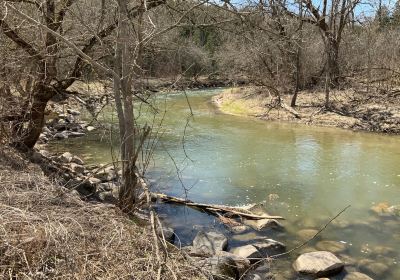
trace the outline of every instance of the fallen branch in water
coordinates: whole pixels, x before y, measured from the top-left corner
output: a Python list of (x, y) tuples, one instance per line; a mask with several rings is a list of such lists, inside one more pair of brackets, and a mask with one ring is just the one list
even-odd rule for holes
[(201, 203), (196, 203), (192, 201), (159, 193), (152, 193), (154, 196), (163, 201), (170, 203), (182, 204), (193, 208), (197, 208), (205, 211), (219, 217), (222, 214), (220, 213), (227, 214), (230, 216), (235, 216), (253, 220), (270, 219), (274, 219), (283, 220), (284, 218), (280, 216), (260, 215), (255, 214), (248, 210), (247, 210), (242, 207), (234, 207), (222, 205), (207, 204)]

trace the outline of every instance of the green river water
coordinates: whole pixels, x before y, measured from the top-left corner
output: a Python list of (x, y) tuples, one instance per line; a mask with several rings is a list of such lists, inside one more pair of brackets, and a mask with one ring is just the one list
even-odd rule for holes
[[(302, 249), (280, 261), (276, 268), (281, 272), (283, 279), (296, 279), (289, 265), (302, 250), (312, 250), (320, 240), (336, 241), (345, 246), (337, 253), (350, 264), (348, 270), (362, 270), (375, 279), (400, 279), (400, 218), (383, 218), (377, 216), (369, 210), (375, 203), (386, 202), (391, 205), (400, 205), (400, 137), (366, 133), (359, 133), (338, 129), (268, 122), (220, 113), (211, 102), (211, 97), (221, 90), (188, 91), (187, 96), (194, 115), (186, 128), (186, 121), (191, 112), (184, 94), (159, 95), (157, 103), (167, 110), (161, 137), (147, 174), (154, 190), (178, 196), (184, 196), (183, 182), (189, 199), (199, 202), (238, 205), (264, 202), (269, 213), (284, 216), (285, 230), (279, 231), (271, 230), (234, 235), (216, 221), (214, 217), (184, 207), (160, 205), (159, 210), (167, 223), (174, 227), (182, 245), (188, 245), (199, 228), (216, 228), (230, 235), (230, 246), (243, 244), (259, 236), (269, 236), (285, 243), (289, 249), (301, 243), (298, 231), (305, 229), (318, 229), (347, 205), (352, 206), (323, 231), (318, 238)], [(64, 140), (49, 145), (54, 152), (68, 150), (85, 158), (87, 163), (109, 163), (111, 159), (107, 133), (103, 135), (98, 132), (92, 132), (84, 137)], [(384, 264), (378, 272), (365, 267), (366, 259)], [(110, 110), (100, 117), (116, 128), (115, 117)], [(279, 198), (270, 201), (269, 194), (277, 194)], [(143, 119), (149, 121), (150, 117), (144, 113)], [(178, 178), (176, 166), (180, 169)]]

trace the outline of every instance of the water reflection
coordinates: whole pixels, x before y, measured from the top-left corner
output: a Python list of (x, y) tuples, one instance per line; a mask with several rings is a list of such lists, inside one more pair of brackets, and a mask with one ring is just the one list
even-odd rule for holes
[[(400, 232), (399, 220), (383, 220), (374, 216), (369, 210), (373, 203), (386, 201), (390, 204), (399, 204), (400, 180), (400, 137), (361, 133), (328, 128), (318, 128), (298, 125), (266, 122), (221, 114), (209, 103), (210, 96), (216, 92), (191, 92), (189, 98), (195, 116), (186, 132), (185, 143), (186, 155), (182, 148), (182, 140), (189, 111), (185, 97), (181, 95), (170, 96), (162, 101), (168, 110), (164, 125), (165, 132), (155, 153), (154, 164), (150, 169), (149, 175), (153, 180), (153, 189), (176, 195), (184, 193), (174, 165), (168, 154), (173, 155), (180, 168), (181, 179), (189, 190), (189, 198), (195, 201), (236, 205), (266, 201), (268, 211), (287, 217), (286, 232), (267, 232), (270, 237), (277, 236), (290, 247), (299, 243), (298, 231), (305, 228), (318, 229), (348, 204), (353, 206), (322, 234), (321, 239), (346, 242), (346, 254), (358, 262), (366, 258), (385, 260), (390, 269), (382, 279), (394, 279), (399, 270), (397, 262), (400, 258)], [(198, 228), (211, 225), (225, 231), (212, 217), (184, 207), (163, 207), (162, 211), (168, 213), (167, 219), (177, 230), (183, 244), (188, 244)], [(108, 138), (94, 133), (83, 138), (69, 139), (62, 143), (59, 149), (56, 143), (51, 147), (55, 150), (70, 150), (83, 155), (91, 162), (110, 162)], [(375, 251), (379, 245), (393, 248), (395, 253), (391, 255), (371, 255), (365, 253), (366, 244)], [(269, 201), (268, 197), (271, 193), (280, 196), (276, 201)], [(109, 112), (103, 116), (108, 121), (114, 121)], [(317, 245), (313, 242), (310, 247)]]

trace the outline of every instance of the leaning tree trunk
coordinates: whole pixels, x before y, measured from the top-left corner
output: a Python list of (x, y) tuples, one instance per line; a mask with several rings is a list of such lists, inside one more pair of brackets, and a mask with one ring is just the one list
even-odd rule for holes
[(20, 150), (25, 152), (32, 149), (35, 145), (38, 140), (43, 128), (45, 121), (45, 112), (46, 106), (49, 100), (53, 97), (55, 93), (51, 90), (47, 90), (46, 86), (42, 85), (37, 85), (33, 91), (31, 104), (27, 103), (27, 107), (22, 113), (28, 117), (27, 120), (25, 116), (21, 116), (20, 121), (23, 122), (27, 121), (26, 129), (22, 129), (18, 130), (18, 134), (15, 135), (14, 146)]

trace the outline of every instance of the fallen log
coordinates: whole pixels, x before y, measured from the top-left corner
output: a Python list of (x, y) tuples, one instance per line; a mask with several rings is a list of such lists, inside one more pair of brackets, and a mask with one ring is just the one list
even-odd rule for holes
[(296, 118), (301, 119), (302, 117), (300, 113), (299, 113), (291, 107), (290, 107), (286, 104), (283, 102), (282, 103), (281, 101), (280, 106), (287, 111), (295, 116)]
[(283, 220), (284, 218), (280, 216), (260, 215), (255, 214), (248, 210), (242, 207), (236, 207), (221, 205), (210, 204), (200, 203), (196, 203), (190, 200), (180, 198), (166, 195), (161, 193), (152, 193), (156, 198), (168, 203), (172, 203), (181, 204), (194, 208), (198, 208), (217, 216), (220, 216), (220, 213), (226, 214), (230, 216), (234, 216), (243, 218), (256, 220), (267, 219), (272, 219)]

